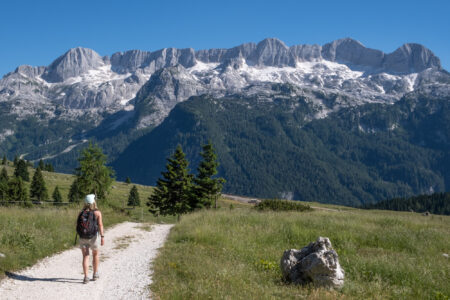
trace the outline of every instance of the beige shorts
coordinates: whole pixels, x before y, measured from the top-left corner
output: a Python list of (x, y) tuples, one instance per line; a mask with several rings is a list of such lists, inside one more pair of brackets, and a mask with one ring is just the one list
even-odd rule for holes
[(99, 242), (98, 235), (97, 235), (90, 239), (86, 239), (80, 238), (79, 243), (81, 249), (86, 248), (94, 250), (98, 250), (99, 246)]

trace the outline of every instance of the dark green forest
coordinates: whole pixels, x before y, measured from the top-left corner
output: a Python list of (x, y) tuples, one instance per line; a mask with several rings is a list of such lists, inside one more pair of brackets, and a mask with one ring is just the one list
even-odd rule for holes
[(315, 112), (307, 99), (300, 97), (284, 97), (265, 99), (261, 97), (244, 98), (239, 96), (217, 99), (207, 96), (195, 97), (177, 105), (162, 124), (130, 145), (113, 164), (120, 180), (129, 176), (138, 183), (154, 184), (164, 166), (165, 159), (179, 143), (186, 153), (193, 169), (198, 165), (199, 146), (210, 139), (217, 150), (220, 175), (227, 180), (223, 191), (230, 193), (270, 198), (291, 195), (293, 199), (352, 205), (377, 202), (381, 200), (427, 193), (430, 189), (439, 192), (450, 190), (450, 99), (432, 99), (419, 95), (411, 95), (392, 105), (372, 104), (340, 110), (326, 118), (309, 121)]
[(444, 193), (436, 193), (429, 195), (421, 195), (408, 198), (397, 198), (389, 200), (385, 200), (374, 204), (370, 204), (362, 206), (362, 208), (367, 209), (380, 209), (385, 210), (406, 211), (410, 211), (422, 213), (425, 212), (429, 212), (433, 214), (450, 215), (450, 192)]

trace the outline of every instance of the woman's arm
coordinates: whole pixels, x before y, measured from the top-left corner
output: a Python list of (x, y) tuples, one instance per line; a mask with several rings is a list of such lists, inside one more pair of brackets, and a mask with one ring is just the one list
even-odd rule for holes
[(97, 220), (99, 228), (99, 230), (101, 238), (101, 244), (103, 247), (104, 243), (104, 229), (102, 219), (102, 215), (100, 211), (96, 211), (97, 215)]

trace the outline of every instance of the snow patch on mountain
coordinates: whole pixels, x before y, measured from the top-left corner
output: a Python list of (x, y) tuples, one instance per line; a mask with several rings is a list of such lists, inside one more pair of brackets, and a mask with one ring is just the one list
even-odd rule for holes
[(0, 143), (4, 141), (7, 137), (13, 135), (14, 133), (14, 131), (9, 129), (4, 129), (0, 134)]
[(132, 75), (131, 73), (121, 74), (114, 73), (111, 69), (111, 65), (105, 65), (95, 69), (91, 69), (84, 73), (75, 77), (71, 77), (67, 79), (61, 83), (54, 83), (51, 85), (71, 85), (76, 83), (85, 82), (89, 84), (94, 87), (98, 87), (100, 85), (109, 81), (118, 80), (123, 80)]

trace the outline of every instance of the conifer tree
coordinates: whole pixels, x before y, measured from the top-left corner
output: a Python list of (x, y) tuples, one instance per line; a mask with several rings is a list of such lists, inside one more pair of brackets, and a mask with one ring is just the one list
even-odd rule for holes
[(16, 155), (15, 155), (13, 163), (13, 166), (16, 167), (19, 160), (18, 156)]
[(68, 196), (69, 202), (76, 203), (80, 203), (82, 199), (86, 194), (81, 191), (79, 186), (79, 182), (78, 179), (75, 179), (72, 184), (69, 191)]
[(23, 181), (21, 177), (14, 177), (9, 181), (8, 186), (8, 195), (9, 201), (11, 201), (20, 202), (22, 206), (29, 207), (32, 205)]
[(59, 188), (60, 187), (56, 186), (52, 194), (52, 198), (54, 203), (54, 205), (60, 205), (62, 202), (62, 197), (60, 193)]
[(43, 170), (47, 171), (48, 172), (54, 172), (54, 169), (51, 163), (47, 163), (47, 165), (46, 163)]
[(38, 164), (38, 168), (42, 169), (40, 170), (45, 170), (45, 165), (42, 159), (41, 158)]
[(41, 169), (38, 167), (35, 172), (33, 176), (30, 188), (30, 197), (33, 198), (37, 199), (39, 201), (47, 201), (48, 199), (48, 192), (42, 173)]
[(131, 181), (130, 177), (127, 177), (125, 181), (126, 184), (130, 184), (131, 182)]
[(91, 193), (96, 195), (97, 199), (101, 200), (105, 200), (113, 181), (113, 176), (114, 172), (111, 168), (106, 166), (106, 155), (103, 153), (101, 148), (90, 143), (88, 147), (83, 150), (79, 159), (79, 167), (76, 168), (75, 172), (78, 190), (83, 196)]
[(133, 185), (133, 186), (130, 191), (130, 193), (128, 199), (128, 206), (134, 206), (132, 207), (139, 206), (140, 206), (140, 198), (138, 190), (136, 186), (137, 185)]
[(3, 167), (1, 172), (0, 173), (0, 205), (6, 205), (6, 203), (8, 200), (8, 177), (6, 169)]
[(7, 164), (7, 160), (6, 155), (4, 155), (2, 161), (2, 165), (6, 165)]
[(25, 181), (29, 181), (29, 175), (27, 163), (22, 159), (20, 159), (15, 166), (14, 176), (16, 177), (20, 177)]
[(202, 153), (200, 153), (203, 159), (200, 163), (197, 169), (197, 175), (194, 180), (195, 186), (195, 192), (196, 196), (195, 201), (197, 201), (197, 206), (210, 208), (214, 203), (214, 207), (217, 208), (217, 199), (221, 192), (223, 185), (226, 181), (222, 178), (212, 178), (218, 173), (217, 169), (219, 165), (217, 161), (217, 156), (215, 153), (214, 147), (209, 140), (208, 144), (202, 146)]
[(0, 173), (0, 181), (8, 182), (9, 179), (8, 174), (5, 167), (3, 167), (1, 172)]
[(154, 190), (148, 201), (149, 211), (156, 215), (180, 215), (188, 212), (193, 209), (190, 205), (192, 197), (192, 176), (189, 172), (188, 166), (189, 164), (184, 154), (180, 145), (178, 145), (175, 152), (172, 157), (167, 159), (168, 161), (166, 167), (167, 171), (161, 173), (163, 178), (158, 179), (156, 188)]

